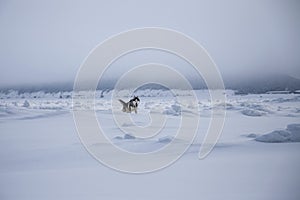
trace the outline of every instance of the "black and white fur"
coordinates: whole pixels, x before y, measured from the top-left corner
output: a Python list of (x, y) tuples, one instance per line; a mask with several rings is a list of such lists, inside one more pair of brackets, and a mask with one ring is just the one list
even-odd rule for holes
[(133, 98), (128, 102), (127, 103), (120, 99), (119, 100), (120, 102), (123, 106), (122, 111), (124, 112), (131, 113), (131, 111), (135, 111), (135, 113), (137, 113), (137, 109), (139, 102), (140, 104), (140, 98), (139, 100), (138, 96), (134, 96), (134, 98)]

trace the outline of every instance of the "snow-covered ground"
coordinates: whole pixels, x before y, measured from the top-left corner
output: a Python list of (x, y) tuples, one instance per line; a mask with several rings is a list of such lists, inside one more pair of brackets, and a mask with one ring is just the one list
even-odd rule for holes
[[(70, 92), (62, 92), (50, 94), (42, 92), (22, 94), (12, 91), (8, 93), (0, 93), (0, 199), (131, 199), (264, 199), (300, 199), (299, 189), (300, 179), (298, 172), (300, 168), (300, 94), (268, 94), (234, 95), (234, 91), (226, 91), (227, 101), (226, 106), (227, 114), (224, 128), (220, 139), (212, 152), (203, 160), (198, 160), (198, 152), (208, 127), (212, 108), (220, 106), (217, 102), (210, 102), (208, 91), (202, 90), (196, 91), (198, 102), (191, 102), (187, 95), (186, 107), (199, 107), (198, 113), (190, 113), (190, 117), (200, 113), (200, 122), (197, 138), (185, 154), (171, 166), (153, 173), (135, 175), (118, 172), (99, 163), (85, 150), (77, 134), (71, 111), (73, 109), (93, 109), (86, 105), (73, 105)], [(113, 121), (110, 97), (112, 91), (97, 92), (95, 106), (98, 119), (107, 137), (116, 145), (128, 151), (139, 153), (151, 152), (161, 148), (172, 140), (176, 133), (181, 113), (187, 111), (182, 109), (175, 97), (179, 95), (184, 96), (188, 94), (184, 91), (177, 91), (173, 94), (168, 91), (158, 90), (136, 91), (141, 100), (138, 114), (130, 114), (135, 124), (143, 126), (149, 123), (148, 114), (150, 110), (168, 117), (164, 131), (149, 140), (141, 140), (130, 134), (125, 135)], [(134, 124), (122, 124), (123, 127), (129, 128)]]

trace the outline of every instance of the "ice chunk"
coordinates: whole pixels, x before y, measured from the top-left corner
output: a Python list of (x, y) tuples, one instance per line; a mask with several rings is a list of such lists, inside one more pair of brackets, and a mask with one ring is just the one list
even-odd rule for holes
[(299, 135), (300, 133), (300, 124), (290, 124), (287, 126), (287, 130), (293, 133), (294, 131), (296, 134), (296, 131)]
[(116, 140), (122, 140), (124, 138), (121, 136), (117, 136), (113, 138)]
[(256, 138), (258, 136), (254, 133), (251, 133), (247, 135), (247, 137), (252, 138)]
[(275, 143), (278, 142), (300, 142), (300, 124), (289, 124), (285, 130), (277, 130), (267, 134), (258, 137), (254, 140), (261, 142)]
[(300, 142), (300, 124), (290, 124), (288, 125), (286, 130), (287, 130), (291, 133), (291, 137), (290, 140), (294, 142)]
[(177, 116), (181, 115), (181, 107), (178, 105), (175, 104), (171, 105), (171, 107), (167, 106), (163, 112), (163, 114)]
[(124, 137), (124, 139), (135, 139), (135, 136), (134, 136), (130, 134), (125, 134)]
[(23, 104), (23, 107), (27, 107), (26, 108), (30, 107), (30, 105), (28, 101), (26, 99)]
[(262, 116), (266, 114), (262, 112), (261, 111), (249, 109), (244, 109), (246, 110), (242, 110), (241, 113), (247, 116), (255, 116), (253, 117)]
[(260, 142), (275, 143), (289, 142), (291, 137), (291, 133), (289, 131), (283, 130), (277, 130), (270, 133), (262, 135), (256, 138), (255, 140)]
[(162, 137), (158, 139), (158, 142), (163, 143), (170, 143), (174, 138), (171, 136), (164, 136), (166, 137)]

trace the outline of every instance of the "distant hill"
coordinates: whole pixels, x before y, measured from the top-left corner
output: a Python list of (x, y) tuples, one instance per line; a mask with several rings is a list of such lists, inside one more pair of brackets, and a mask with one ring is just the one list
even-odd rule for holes
[(225, 79), (225, 85), (227, 89), (230, 89), (237, 90), (237, 92), (241, 94), (254, 93), (265, 93), (269, 91), (281, 91), (286, 90), (292, 92), (293, 92), (300, 89), (300, 80), (296, 78), (286, 75), (276, 75), (272, 74), (274, 75), (259, 75), (254, 77), (241, 79), (234, 81), (226, 81)]
[[(296, 78), (286, 75), (281, 75), (279, 74), (275, 75), (271, 75), (261, 74), (261, 75), (245, 77), (239, 77), (236, 79), (230, 78), (224, 79), (225, 88), (228, 89), (236, 90), (238, 94), (243, 94), (254, 93), (256, 94), (261, 93), (265, 93), (269, 91), (280, 91), (285, 90), (293, 92), (300, 89), (300, 80)], [(73, 91), (73, 83), (67, 83), (45, 84), (31, 85), (27, 85), (8, 87), (0, 87), (0, 92), (6, 92), (10, 90), (15, 90), (21, 93), (42, 91), (46, 92)], [(192, 79), (191, 84), (194, 89), (207, 89), (207, 88), (203, 79)], [(110, 90), (114, 88), (115, 81), (110, 80), (103, 82), (98, 87), (99, 90)], [(140, 90), (150, 89), (154, 89), (167, 90), (167, 88), (163, 86), (156, 84), (149, 84), (139, 87)]]

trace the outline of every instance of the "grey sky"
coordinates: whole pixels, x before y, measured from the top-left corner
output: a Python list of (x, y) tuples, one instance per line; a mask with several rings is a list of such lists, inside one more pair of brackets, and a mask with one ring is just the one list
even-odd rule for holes
[(300, 78), (300, 0), (254, 0), (244, 1), (240, 0), (176, 1), (172, 0), (130, 1), (126, 0), (120, 1), (44, 1), (0, 0), (0, 86), (6, 86), (33, 83), (37, 84), (41, 83), (64, 82), (73, 81), (81, 62), (96, 45), (110, 36), (129, 29), (150, 26), (171, 28), (189, 35), (205, 47), (212, 57), (225, 77), (234, 77), (265, 72), (272, 72), (287, 73)]

